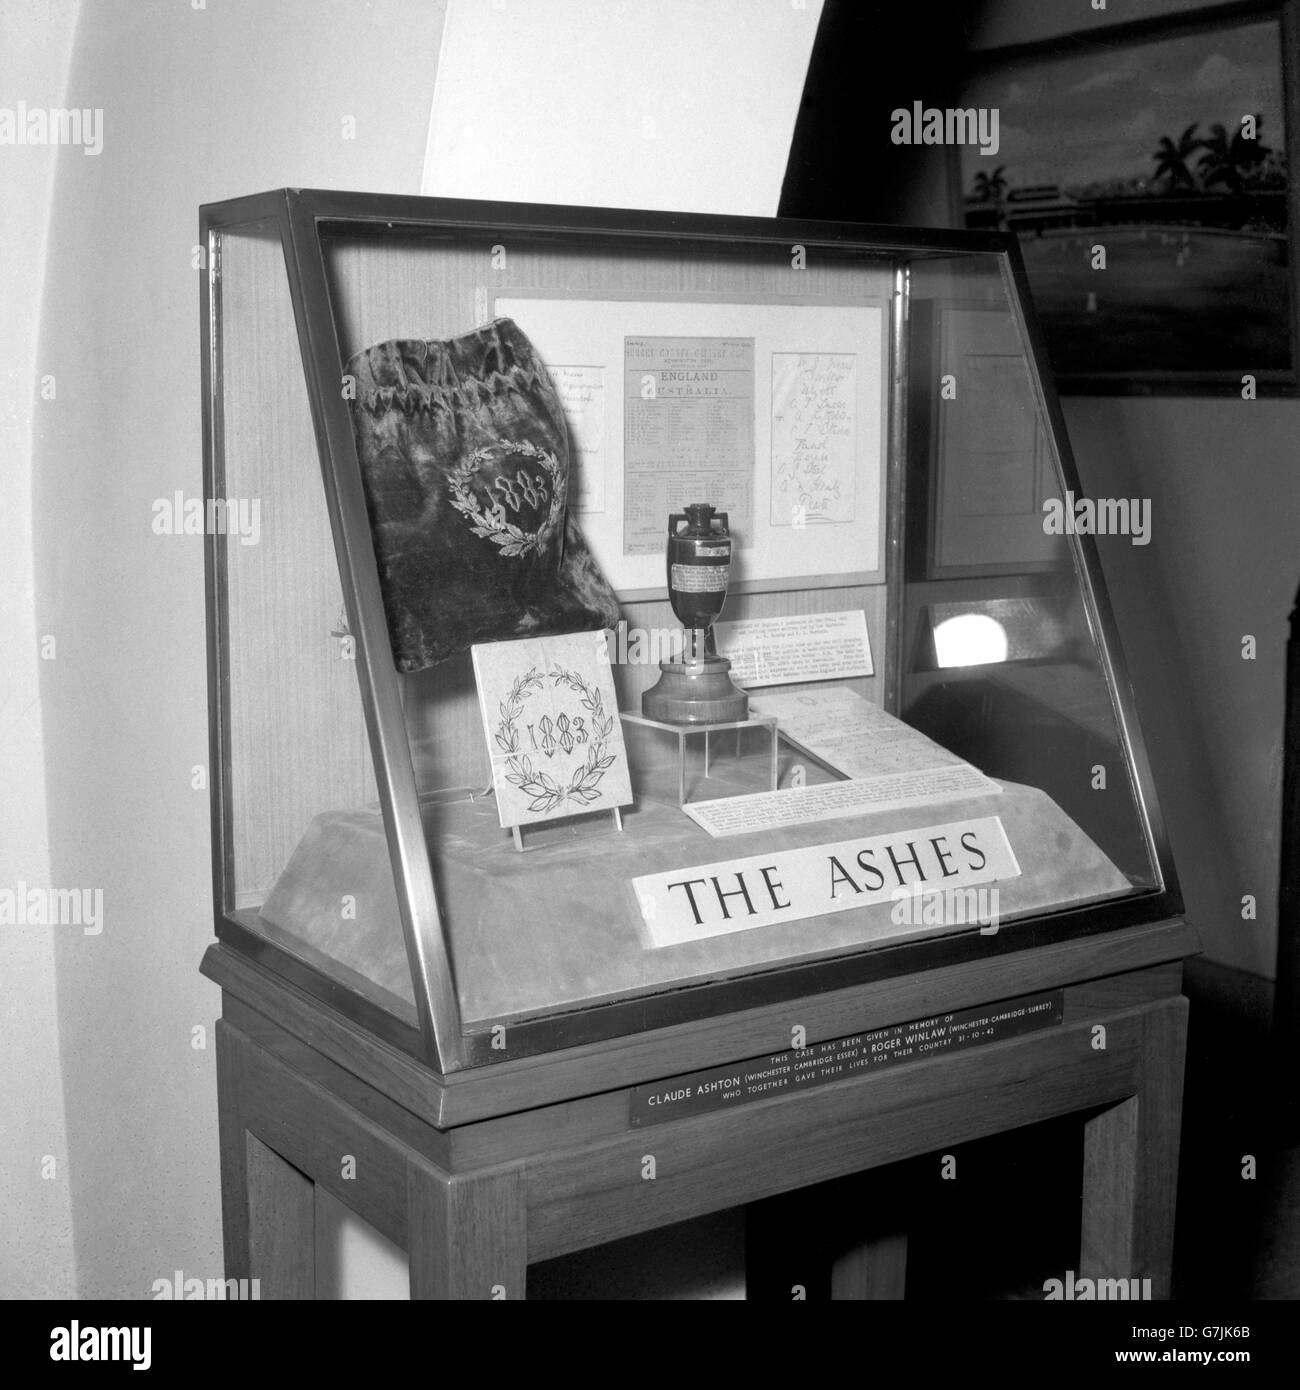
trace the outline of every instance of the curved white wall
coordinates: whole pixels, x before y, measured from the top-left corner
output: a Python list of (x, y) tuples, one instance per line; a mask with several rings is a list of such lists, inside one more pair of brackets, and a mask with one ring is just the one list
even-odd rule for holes
[[(32, 467), (33, 435), (42, 429), (44, 408), (38, 400), (38, 323), (57, 150), (41, 146), (0, 146), (0, 384), (0, 517), (3, 521), (4, 561), (0, 574), (0, 888), (51, 886), (47, 829), (38, 640), (33, 590)], [(55, 935), (49, 927), (0, 926), (0, 1066), (4, 1135), (0, 1154), (0, 1295), (8, 1297), (67, 1297), (73, 1292), (72, 1206), (55, 995)], [(62, 107), (80, 0), (53, 0), (42, 7), (10, 6), (0, 11), (0, 103), (7, 106)]]

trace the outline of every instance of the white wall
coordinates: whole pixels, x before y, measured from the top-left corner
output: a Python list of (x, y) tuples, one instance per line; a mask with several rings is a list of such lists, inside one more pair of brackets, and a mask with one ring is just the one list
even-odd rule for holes
[[(1276, 966), (1286, 626), (1300, 574), (1300, 402), (1284, 400), (1073, 398), (1065, 403), (1067, 426), (1081, 472), (1096, 495), (1151, 498), (1152, 542), (1136, 548), (1123, 537), (1099, 538), (1099, 547), (1190, 917), (1200, 930), (1209, 959), (1272, 979)], [(1242, 920), (1242, 896), (1257, 898), (1257, 919)], [(1242, 660), (1242, 637), (1257, 638), (1257, 659)]]
[[(199, 203), (287, 184), (417, 193), (444, 7), (429, 0), (98, 0), (82, 9), (67, 86), (67, 103), (104, 110), (104, 146), (97, 158), (69, 148), (58, 155), (37, 361), (57, 378), (57, 401), (43, 407), (29, 473), (19, 481), (32, 495), (36, 630), (57, 634), (59, 655), (40, 669), (51, 880), (57, 884), (103, 887), (106, 923), (102, 936), (58, 936), (55, 954), (78, 1294), (90, 1297), (140, 1297), (176, 1269), (206, 1278), (221, 1272), (215, 1082), (211, 1034), (220, 996), (197, 972), (212, 931), (207, 793), (191, 787), (192, 768), (208, 759), (201, 540), (152, 535), (152, 500), (201, 490), (198, 276), (191, 263)], [(68, 1278), (67, 1256), (52, 1247), (49, 1260)], [(197, 1026), (207, 1029), (207, 1049), (190, 1046)], [(348, 116), (355, 117), (355, 139), (343, 138)]]
[[(36, 145), (0, 147), (0, 455), (0, 497), (4, 558), (0, 575), (0, 888), (51, 887), (32, 548), (32, 448), (34, 428), (39, 430), (37, 334), (56, 151)], [(11, 1297), (66, 1297), (73, 1291), (72, 1206), (55, 993), (55, 934), (49, 927), (0, 926), (0, 1096), (5, 1138), (0, 1148), (0, 1295)], [(0, 104), (62, 107), (79, 0), (53, 0), (43, 7), (10, 5), (0, 10)]]
[(809, 59), (823, 0), (527, 0), (450, 0), (436, 88), (423, 191), (442, 196), (771, 216), (776, 213)]

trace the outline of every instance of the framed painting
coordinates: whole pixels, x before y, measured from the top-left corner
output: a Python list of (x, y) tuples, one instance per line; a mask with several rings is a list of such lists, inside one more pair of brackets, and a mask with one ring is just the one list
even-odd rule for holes
[(968, 72), (960, 105), (1000, 112), (998, 149), (990, 155), (973, 143), (960, 149), (961, 222), (969, 228), (1002, 229), (1016, 233), (1060, 390), (1077, 394), (1296, 394), (1297, 385), (1297, 296), (1294, 245), (1297, 192), (1289, 165), (1297, 131), (1297, 0), (1283, 4), (1219, 6), (1180, 17), (1113, 25), (1023, 46), (980, 52)]

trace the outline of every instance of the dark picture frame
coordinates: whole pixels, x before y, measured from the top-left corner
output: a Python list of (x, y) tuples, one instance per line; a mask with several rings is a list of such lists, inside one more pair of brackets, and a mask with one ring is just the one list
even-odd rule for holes
[(1300, 183), (1294, 167), (1300, 132), (1300, 0), (1250, 1), (1093, 29), (970, 55), (959, 106), (999, 108), (1000, 146), (993, 156), (970, 144), (954, 151), (956, 225), (1016, 233), (1059, 390), (1064, 394), (1247, 396), (1283, 396), (1300, 395), (1300, 278), (1296, 273)]

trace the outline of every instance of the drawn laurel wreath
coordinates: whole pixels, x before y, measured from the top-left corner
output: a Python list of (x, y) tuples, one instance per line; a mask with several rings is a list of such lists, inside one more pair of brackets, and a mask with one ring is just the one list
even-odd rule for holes
[(556, 456), (529, 441), (503, 443), (510, 453), (533, 459), (544, 469), (551, 483), (550, 509), (546, 519), (535, 532), (527, 532), (506, 519), (504, 500), (498, 499), (489, 509), (483, 506), (472, 488), (479, 479), (479, 468), (483, 462), (498, 455), (501, 445), (496, 445), (476, 450), (451, 473), (448, 480), (452, 506), (469, 520), (473, 534), (489, 540), (500, 548), (502, 556), (522, 556), (534, 552), (540, 553), (545, 539), (555, 527), (561, 508), (561, 490), (557, 485), (559, 466)]
[[(615, 754), (606, 752), (607, 743), (613, 731), (613, 717), (604, 712), (602, 694), (576, 673), (557, 666), (546, 674), (534, 667), (516, 678), (505, 701), (499, 705), (501, 719), (494, 736), (497, 746), (508, 755), (506, 780), (530, 798), (529, 812), (549, 814), (569, 801), (587, 806), (602, 797), (598, 785), (615, 760)], [(585, 763), (576, 768), (568, 784), (563, 784), (543, 770), (534, 768), (531, 758), (520, 750), (520, 737), (517, 722), (522, 715), (526, 701), (533, 692), (543, 689), (548, 678), (554, 689), (563, 686), (577, 693), (583, 706), (591, 715), (592, 738), (588, 745)]]

